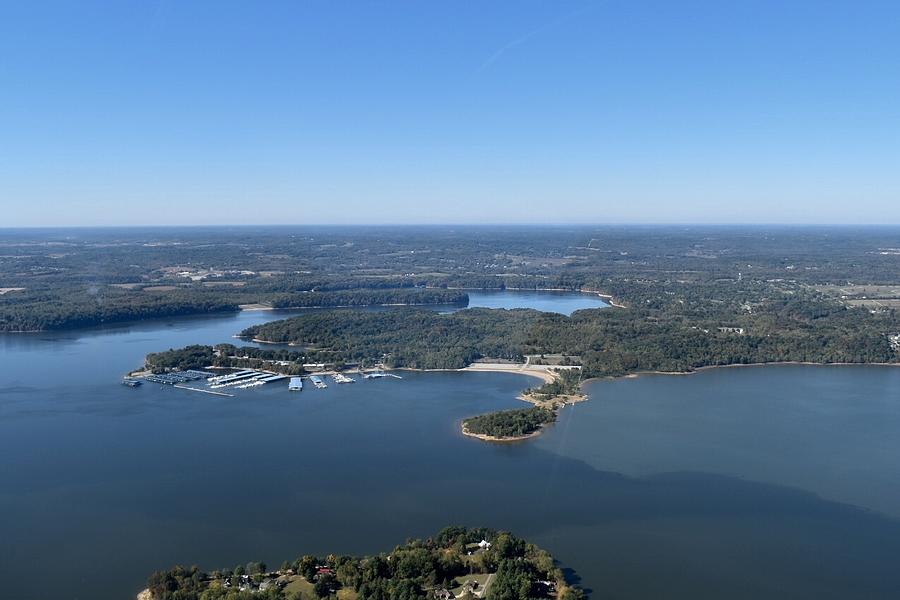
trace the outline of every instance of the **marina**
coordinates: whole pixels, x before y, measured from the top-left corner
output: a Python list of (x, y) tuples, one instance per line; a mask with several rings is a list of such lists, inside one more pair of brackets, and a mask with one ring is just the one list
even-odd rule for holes
[[(268, 384), (288, 380), (288, 391), (303, 391), (303, 379), (308, 379), (316, 389), (327, 389), (326, 377), (331, 377), (336, 384), (345, 384), (356, 383), (355, 379), (344, 373), (327, 371), (315, 375), (303, 376), (293, 376), (257, 369), (239, 369), (227, 374), (215, 375), (203, 370), (190, 369), (182, 371), (171, 371), (164, 373), (147, 374), (140, 377), (127, 375), (122, 382), (124, 386), (135, 387), (140, 386), (145, 381), (172, 386), (177, 388), (223, 396), (233, 397), (234, 394), (217, 390), (230, 389), (241, 390), (258, 388)], [(382, 371), (366, 372), (359, 371), (359, 375), (366, 379), (379, 379), (388, 378), (403, 379), (398, 375)], [(206, 383), (206, 387), (189, 386), (184, 384), (203, 381)]]
[(208, 378), (209, 374), (204, 372), (192, 370), (178, 371), (168, 373), (147, 375), (144, 379), (151, 382), (169, 385), (179, 384)]

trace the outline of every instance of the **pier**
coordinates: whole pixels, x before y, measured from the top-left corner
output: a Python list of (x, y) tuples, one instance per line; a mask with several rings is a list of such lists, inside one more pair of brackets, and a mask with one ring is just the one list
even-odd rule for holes
[(364, 373), (363, 375), (364, 379), (380, 379), (389, 377), (398, 379), (402, 379), (402, 377), (398, 375), (392, 373), (376, 372), (370, 373)]
[(231, 394), (208, 389), (196, 388), (184, 385), (179, 384), (175, 384), (173, 387), (181, 389), (215, 395), (220, 396), (230, 397), (234, 397), (234, 394)]

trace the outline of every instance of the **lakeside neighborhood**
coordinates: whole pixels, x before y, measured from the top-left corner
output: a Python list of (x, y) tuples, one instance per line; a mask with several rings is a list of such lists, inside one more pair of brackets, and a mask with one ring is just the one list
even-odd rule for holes
[(137, 600), (307, 600), (332, 598), (338, 600), (381, 600), (387, 598), (402, 600), (492, 600), (509, 598), (510, 591), (535, 599), (558, 600), (581, 600), (584, 596), (580, 589), (567, 585), (561, 569), (549, 553), (508, 533), (489, 530), (448, 527), (427, 540), (411, 540), (386, 554), (358, 558), (344, 555), (321, 557), (305, 555), (293, 561), (285, 561), (278, 570), (268, 570), (264, 563), (252, 562), (233, 568), (205, 573), (195, 566), (189, 569), (179, 566), (150, 575), (147, 588), (138, 594)]

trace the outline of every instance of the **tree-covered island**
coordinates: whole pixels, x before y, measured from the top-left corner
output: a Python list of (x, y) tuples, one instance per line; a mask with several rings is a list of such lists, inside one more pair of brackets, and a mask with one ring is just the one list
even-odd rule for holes
[(147, 588), (138, 596), (139, 600), (311, 600), (331, 598), (339, 600), (448, 600), (454, 598), (496, 600), (578, 600), (585, 597), (583, 591), (567, 583), (562, 570), (548, 552), (512, 534), (481, 528), (448, 527), (426, 540), (410, 540), (388, 553), (359, 557), (332, 554), (327, 556), (304, 555), (284, 562), (278, 570), (269, 570), (263, 562), (252, 562), (232, 568), (205, 572), (196, 567), (187, 568), (179, 566), (151, 574)]
[(462, 429), (464, 434), (470, 436), (489, 441), (501, 441), (525, 439), (537, 434), (544, 425), (554, 422), (557, 414), (552, 409), (536, 406), (530, 408), (506, 410), (472, 417), (463, 421)]

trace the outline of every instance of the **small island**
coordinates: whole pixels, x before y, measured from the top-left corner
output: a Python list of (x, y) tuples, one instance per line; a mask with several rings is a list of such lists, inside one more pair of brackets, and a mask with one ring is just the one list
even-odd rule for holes
[(138, 600), (309, 600), (330, 598), (340, 600), (449, 600), (454, 598), (472, 600), (582, 600), (585, 596), (581, 589), (568, 583), (556, 560), (545, 550), (510, 533), (481, 528), (447, 527), (431, 538), (410, 540), (388, 553), (359, 557), (331, 554), (325, 557), (306, 555), (283, 562), (278, 570), (269, 570), (263, 562), (251, 562), (236, 567), (205, 572), (196, 566), (188, 568), (181, 566), (153, 573), (148, 580), (148, 587), (138, 595)]
[[(555, 422), (559, 411), (563, 406), (586, 400), (587, 396), (581, 392), (582, 375), (580, 369), (568, 366), (563, 368), (542, 370), (546, 382), (541, 387), (528, 389), (520, 395), (519, 399), (535, 404), (530, 408), (506, 410), (476, 416), (463, 420), (461, 428), (464, 435), (485, 441), (496, 442), (520, 441), (539, 435), (544, 427)], [(516, 372), (533, 373), (522, 369)]]
[(507, 410), (472, 417), (463, 421), (461, 430), (464, 435), (487, 441), (517, 441), (537, 436), (544, 425), (554, 422), (557, 414), (552, 410), (538, 407)]

